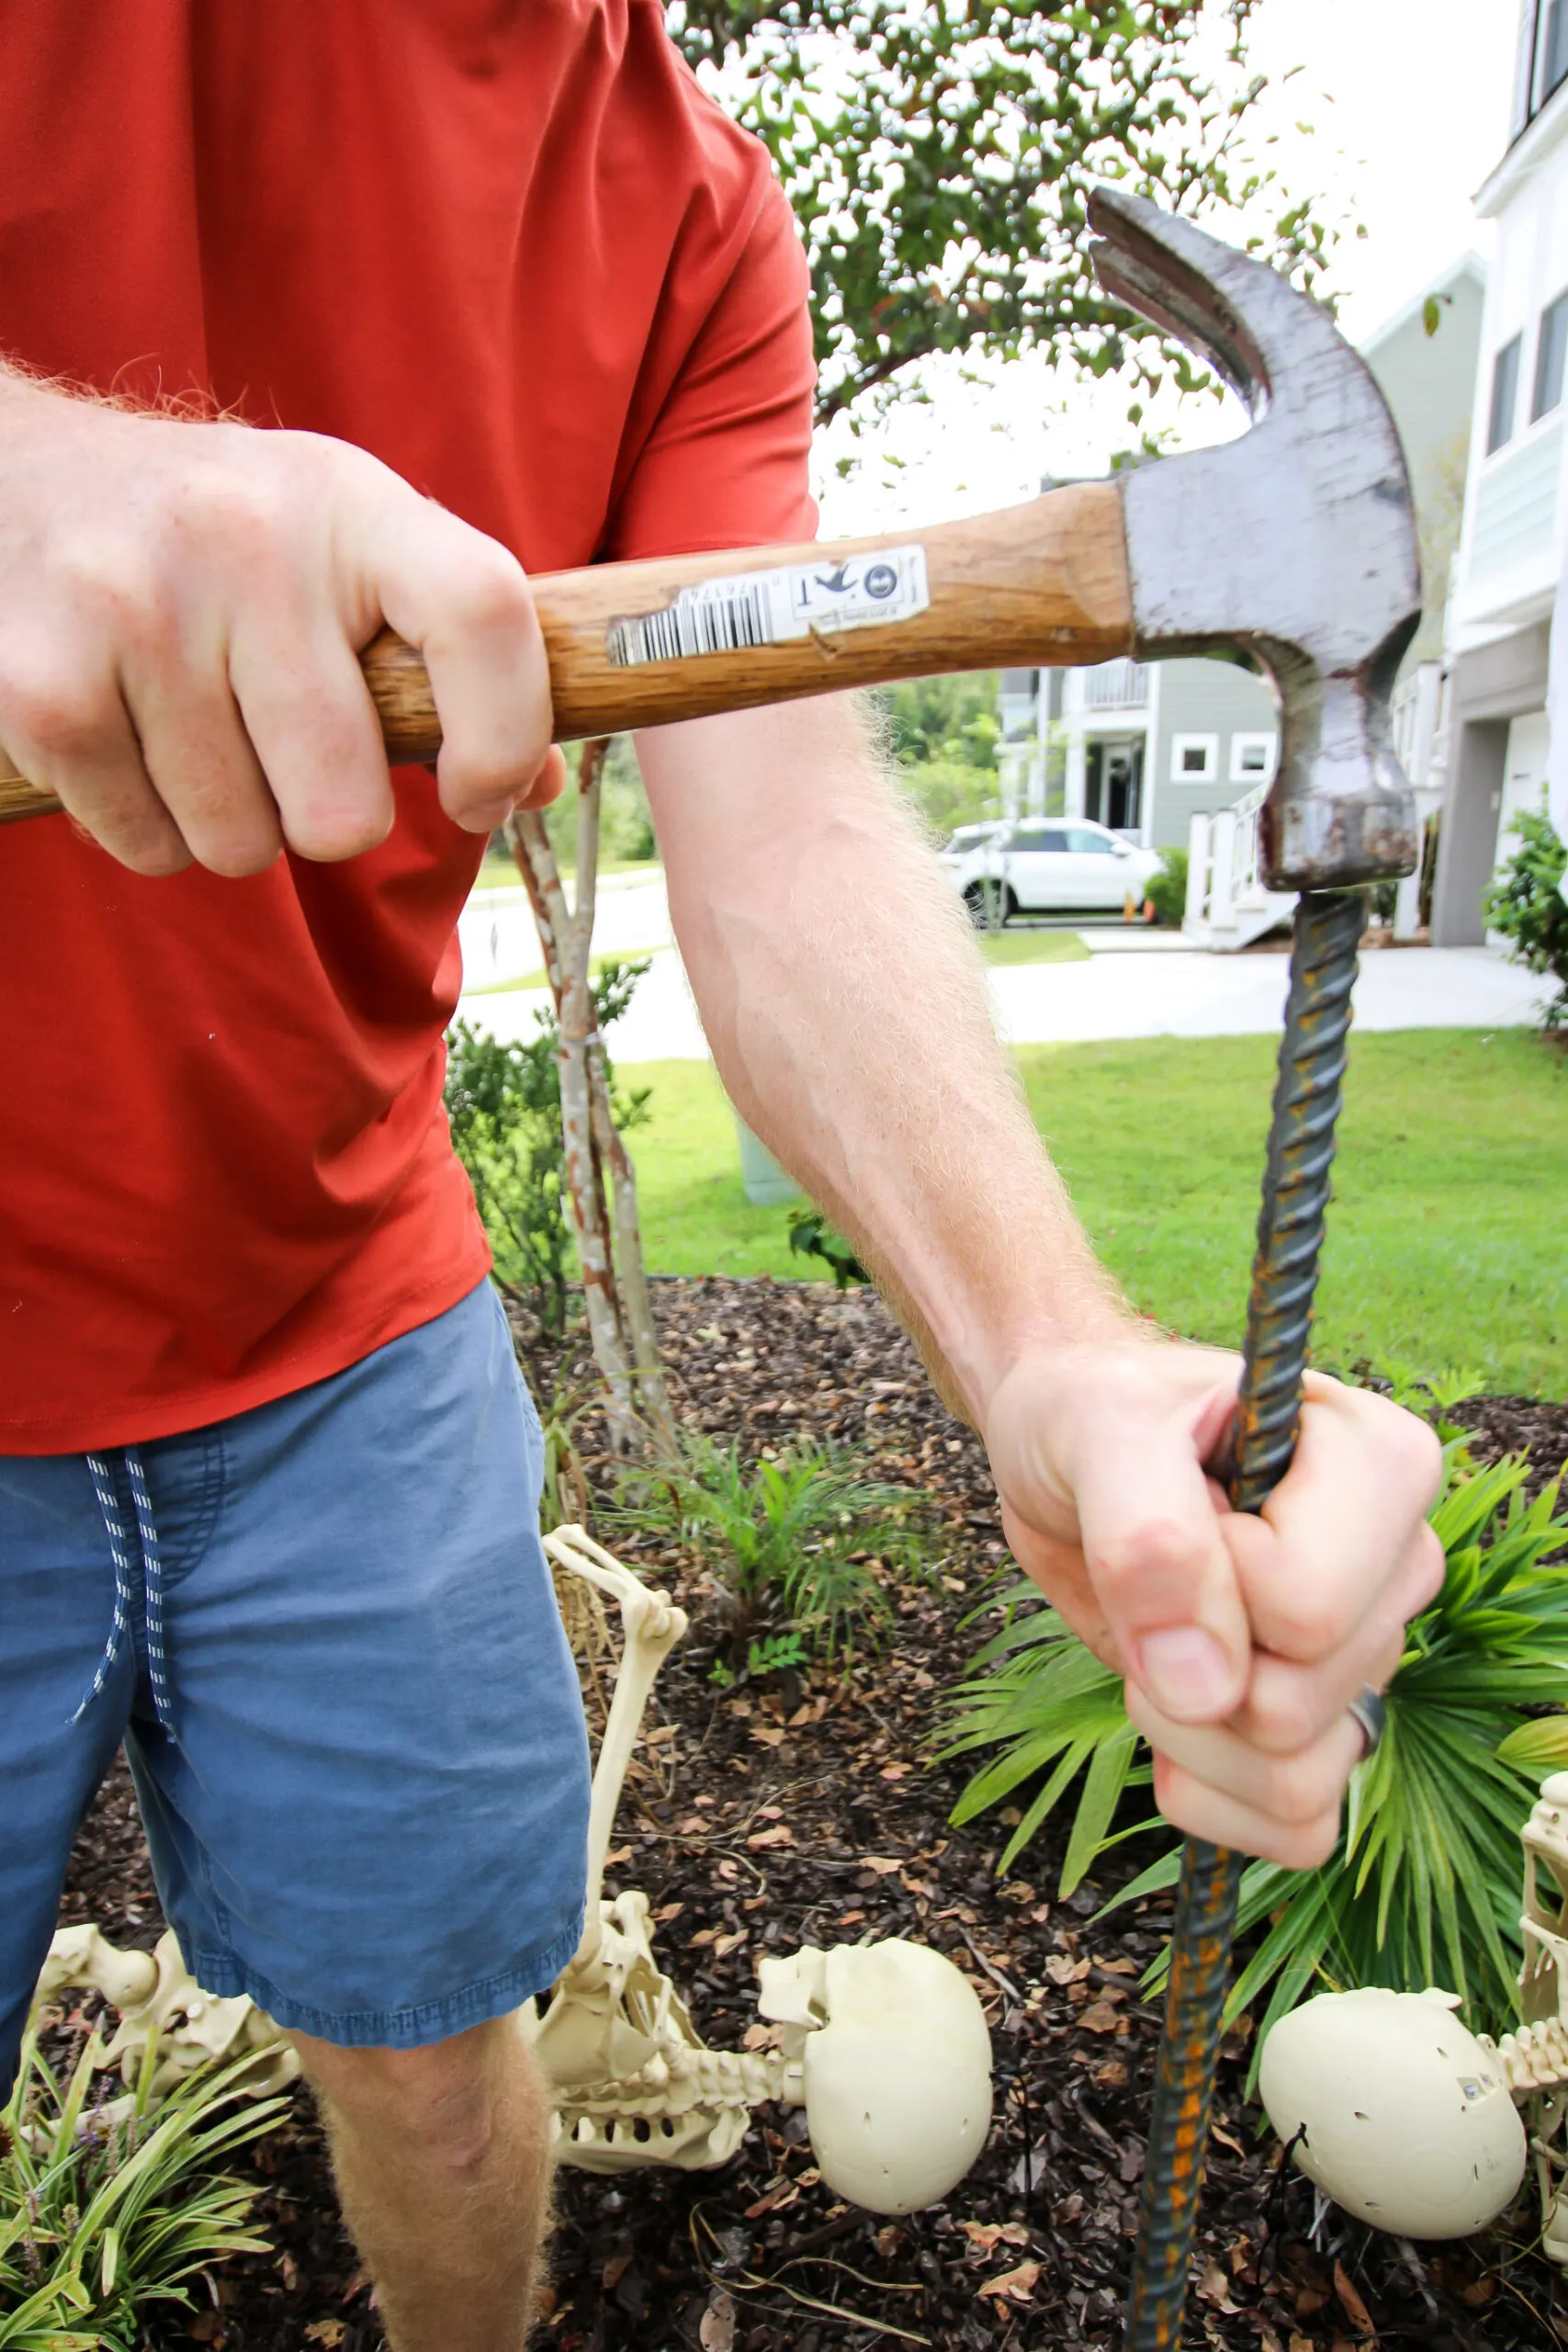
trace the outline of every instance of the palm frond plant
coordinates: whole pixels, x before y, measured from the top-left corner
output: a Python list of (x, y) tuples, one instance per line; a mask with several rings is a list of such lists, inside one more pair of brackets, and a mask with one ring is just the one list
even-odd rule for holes
[(269, 2243), (247, 2226), (256, 2191), (219, 2166), (220, 2159), (274, 2127), (288, 2102), (278, 2098), (254, 2099), (254, 2053), (220, 2067), (203, 2067), (182, 2080), (152, 2110), (152, 2086), (160, 2052), (154, 2037), (127, 2112), (113, 2112), (94, 2098), (94, 2077), (106, 2060), (102, 2042), (91, 2035), (68, 2081), (58, 2079), (39, 2047), (36, 2012), (25, 2040), (17, 2082), (0, 2119), (0, 2352), (136, 2352), (150, 2305), (193, 2306), (189, 2283), (217, 2262), (243, 2251), (267, 2252)]
[[(1450, 1444), (1449, 1477), (1431, 1515), (1448, 1563), (1441, 1593), (1410, 1628), (1404, 1657), (1388, 1690), (1384, 1740), (1354, 1775), (1339, 1844), (1327, 1863), (1307, 1872), (1254, 1861), (1242, 1881), (1237, 1932), (1265, 1931), (1236, 1975), (1227, 2018), (1267, 1998), (1263, 2030), (1313, 1989), (1375, 1985), (1416, 1992), (1437, 1982), (1463, 1996), (1472, 2028), (1498, 2031), (1515, 2022), (1521, 1869), (1519, 1834), (1544, 1773), (1568, 1764), (1568, 1523), (1555, 1482), (1527, 1501), (1528, 1465), (1521, 1457), (1473, 1470), (1459, 1439)], [(997, 1751), (972, 1777), (953, 1816), (967, 1821), (1047, 1774), (1030, 1798), (1000, 1859), (1006, 1870), (1077, 1783), (1076, 1808), (1060, 1881), (1065, 1894), (1120, 1840), (1163, 1826), (1156, 1819), (1111, 1827), (1123, 1792), (1151, 1781), (1146, 1753), (1125, 1714), (1121, 1684), (1025, 1582), (1002, 1595), (1003, 1623), (948, 1702), (945, 1756)], [(1179, 1848), (1137, 1875), (1100, 1916), (1176, 1884)], [(1163, 1958), (1146, 1979), (1151, 1991), (1164, 1980)]]
[(750, 1658), (770, 1657), (769, 1637), (795, 1631), (808, 1648), (828, 1657), (852, 1653), (856, 1638), (886, 1625), (891, 1611), (873, 1563), (918, 1565), (920, 1550), (919, 1498), (900, 1486), (867, 1478), (851, 1450), (806, 1441), (774, 1458), (744, 1463), (737, 1442), (723, 1445), (690, 1430), (682, 1430), (678, 1461), (636, 1473), (623, 1482), (618, 1501), (600, 1515), (604, 1522), (657, 1533), (690, 1547), (708, 1572), (717, 1600), (728, 1671), (744, 1676)]

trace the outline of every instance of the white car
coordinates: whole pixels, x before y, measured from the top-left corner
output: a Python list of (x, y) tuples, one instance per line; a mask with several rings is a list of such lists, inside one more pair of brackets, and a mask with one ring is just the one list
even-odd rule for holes
[(987, 884), (999, 893), (998, 918), (1004, 922), (1016, 913), (1044, 911), (1122, 911), (1129, 893), (1140, 907), (1149, 882), (1163, 864), (1160, 853), (1137, 848), (1101, 824), (1080, 819), (1046, 820), (1030, 820), (960, 827), (941, 854), (941, 862), (979, 922), (985, 920)]

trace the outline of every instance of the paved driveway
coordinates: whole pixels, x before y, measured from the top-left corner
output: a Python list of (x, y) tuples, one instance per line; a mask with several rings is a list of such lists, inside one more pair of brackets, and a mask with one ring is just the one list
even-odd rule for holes
[[(1158, 954), (1094, 954), (1089, 962), (1004, 967), (987, 975), (999, 1033), (1017, 1044), (1147, 1037), (1268, 1034), (1280, 1029), (1287, 968), (1284, 953), (1224, 956), (1178, 950)], [(1375, 951), (1364, 956), (1355, 995), (1355, 1021), (1363, 1030), (1456, 1027), (1496, 1028), (1532, 1024), (1547, 986), (1487, 948)], [(626, 1015), (611, 1035), (611, 1046), (619, 1062), (706, 1057), (706, 1046), (677, 954), (657, 953)], [(526, 1036), (547, 997), (543, 989), (464, 998), (463, 1015), (503, 1040)]]

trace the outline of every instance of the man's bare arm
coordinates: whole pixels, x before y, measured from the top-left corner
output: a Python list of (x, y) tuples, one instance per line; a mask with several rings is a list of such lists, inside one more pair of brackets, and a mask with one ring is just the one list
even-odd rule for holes
[(837, 699), (652, 730), (639, 741), (679, 939), (718, 1068), (739, 1109), (859, 1247), (923, 1346), (937, 1380), (986, 1438), (1013, 1553), (1095, 1648), (1127, 1676), (1129, 1706), (1156, 1749), (1156, 1793), (1182, 1826), (1294, 1863), (1319, 1860), (1332, 1846), (1344, 1783), (1360, 1748), (1348, 1701), (1393, 1671), (1406, 1619), (1433, 1591), (1441, 1564), (1424, 1514), (1436, 1483), (1438, 1452), (1429, 1431), (1378, 1397), (1314, 1380), (1297, 1463), (1259, 1521), (1231, 1513), (1211, 1473), (1234, 1409), (1237, 1363), (1221, 1352), (1168, 1342), (1132, 1319), (1083, 1237), (993, 1035), (974, 940), (916, 831), (898, 808), (856, 711)]
[[(837, 698), (648, 733), (639, 741), (669, 875), (671, 911), (716, 1061), (737, 1108), (859, 1250), (922, 1347), (933, 1376), (953, 1408), (979, 1424), (991, 1393), (1017, 1351), (1031, 1341), (1128, 1338), (1134, 1327), (1112, 1283), (1093, 1257), (996, 1043), (970, 923), (917, 829), (889, 791), (860, 707)], [(766, 780), (750, 768), (759, 738), (766, 744)]]

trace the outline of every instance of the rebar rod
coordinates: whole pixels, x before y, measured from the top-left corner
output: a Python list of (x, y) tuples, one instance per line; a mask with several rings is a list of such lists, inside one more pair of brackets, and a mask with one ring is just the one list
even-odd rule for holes
[[(1258, 1512), (1290, 1464), (1297, 1441), (1311, 1322), (1348, 1047), (1351, 994), (1368, 906), (1359, 892), (1313, 892), (1300, 899), (1295, 921), (1286, 1018), (1274, 1096), (1250, 1296), (1230, 1489), (1235, 1509)], [(1184, 1850), (1128, 2314), (1126, 2352), (1174, 2352), (1180, 2342), (1190, 2252), (1205, 2156), (1242, 1859), (1201, 1840), (1189, 1839)]]

